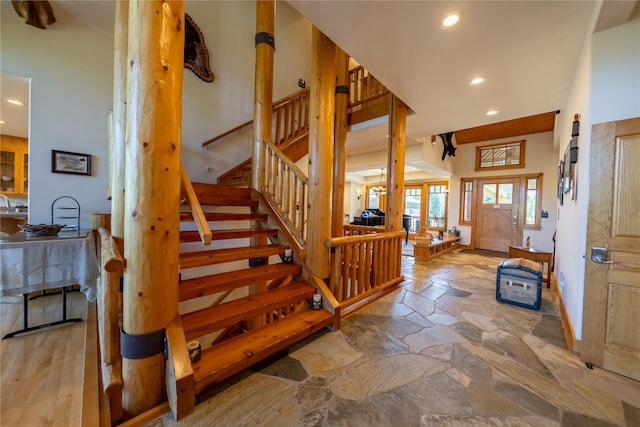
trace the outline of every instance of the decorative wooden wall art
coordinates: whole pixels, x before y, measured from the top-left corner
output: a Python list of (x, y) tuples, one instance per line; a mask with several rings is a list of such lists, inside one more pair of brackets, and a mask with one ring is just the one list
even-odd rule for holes
[(185, 14), (185, 35), (184, 58), (184, 66), (194, 72), (194, 74), (204, 81), (209, 82), (214, 82), (214, 75), (210, 69), (209, 60), (209, 55), (205, 44), (204, 37), (198, 26), (188, 14)]
[(55, 23), (56, 21), (53, 11), (48, 1), (12, 0), (13, 7), (19, 16), (25, 19), (25, 23), (41, 29), (46, 29), (46, 26)]

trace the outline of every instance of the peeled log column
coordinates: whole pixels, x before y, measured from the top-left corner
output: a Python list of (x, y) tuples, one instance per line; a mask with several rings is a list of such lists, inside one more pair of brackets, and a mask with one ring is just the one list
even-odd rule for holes
[(271, 138), (272, 128), (273, 72), (275, 42), (274, 38), (275, 18), (275, 2), (271, 0), (257, 0), (256, 5), (256, 53), (254, 99), (254, 115), (253, 119), (254, 127), (252, 166), (252, 187), (259, 192), (263, 192), (265, 170), (264, 147), (263, 138)]
[(349, 99), (348, 86), (349, 71), (348, 73), (349, 56), (341, 49), (336, 47), (336, 62), (335, 119), (335, 133), (333, 175), (332, 206), (332, 237), (343, 237), (344, 196), (345, 184), (346, 160), (347, 120), (347, 112)]
[[(147, 1), (131, 1), (129, 11), (127, 97), (127, 152), (125, 190), (125, 249), (126, 269), (124, 274), (123, 331), (139, 342), (141, 336), (162, 331), (178, 314), (178, 277), (181, 125), (184, 34), (184, 5), (182, 1)], [(123, 345), (123, 408), (130, 415), (137, 415), (161, 403), (164, 399), (164, 356), (162, 352), (138, 358), (126, 357), (127, 349)]]
[(402, 230), (404, 186), (404, 172), (406, 137), (406, 120), (408, 108), (400, 99), (393, 95), (391, 101), (389, 120), (389, 136), (387, 190), (387, 207), (385, 215), (385, 231), (395, 231)]
[[(127, 84), (128, 14), (129, 0), (117, 0), (115, 6), (114, 54), (113, 119), (112, 123), (113, 127), (111, 135), (110, 148), (110, 184), (112, 205), (111, 214), (111, 227), (110, 231), (113, 236), (121, 241), (124, 236), (124, 201), (125, 167), (126, 109)], [(123, 252), (123, 248), (121, 244), (119, 250)]]
[(336, 81), (335, 63), (336, 47), (334, 43), (314, 26), (312, 32), (312, 76), (310, 90), (309, 125), (309, 210), (307, 249), (307, 259), (311, 271), (322, 279), (329, 278), (329, 250), (325, 243), (331, 236), (331, 218), (329, 214), (331, 207), (331, 188), (333, 163), (334, 139), (335, 85)]

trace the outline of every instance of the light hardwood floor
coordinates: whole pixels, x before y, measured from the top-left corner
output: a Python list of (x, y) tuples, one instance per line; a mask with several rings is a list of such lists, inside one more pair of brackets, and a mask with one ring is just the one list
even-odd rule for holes
[[(85, 362), (85, 345), (87, 309), (88, 304), (83, 294), (71, 291), (68, 295), (68, 318), (81, 317), (84, 321), (47, 328), (20, 335), (0, 341), (0, 366), (1, 372), (0, 395), (0, 423), (3, 427), (16, 426), (78, 426), (82, 424), (83, 379)], [(50, 322), (62, 319), (62, 295), (51, 295), (29, 301), (29, 326)], [(22, 297), (0, 297), (0, 331), (2, 335), (22, 328)]]

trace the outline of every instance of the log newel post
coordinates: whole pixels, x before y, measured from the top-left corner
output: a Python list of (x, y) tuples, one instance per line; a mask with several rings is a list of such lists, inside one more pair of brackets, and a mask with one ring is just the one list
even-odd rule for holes
[[(114, 49), (114, 70), (112, 135), (110, 143), (110, 160), (111, 168), (110, 173), (111, 205), (111, 224), (110, 231), (112, 236), (121, 243), (124, 236), (124, 202), (125, 168), (126, 124), (127, 69), (128, 33), (128, 0), (117, 0), (115, 6)], [(123, 252), (123, 247), (119, 244), (121, 253)]]
[(342, 237), (343, 233), (344, 200), (345, 186), (346, 160), (347, 120), (347, 111), (349, 99), (348, 86), (348, 74), (349, 56), (341, 49), (336, 47), (336, 77), (335, 100), (335, 137), (333, 171), (332, 210), (332, 237)]
[(275, 25), (275, 0), (257, 0), (256, 5), (256, 34), (255, 38), (256, 48), (255, 75), (253, 126), (252, 178), (251, 187), (262, 193), (264, 185), (265, 164), (264, 153), (264, 138), (271, 139), (272, 127), (273, 74), (275, 43), (274, 37)]
[(400, 99), (393, 95), (390, 103), (389, 120), (389, 143), (387, 167), (388, 172), (387, 177), (387, 204), (385, 216), (385, 231), (397, 231), (402, 230), (404, 186), (405, 141), (406, 135), (406, 120), (408, 108)]
[[(124, 234), (127, 238), (124, 254), (127, 261), (123, 283), (123, 333), (135, 341), (151, 335), (157, 337), (178, 314), (180, 169), (183, 61), (184, 51), (184, 1), (147, 0), (129, 2), (127, 76), (126, 149), (124, 223)], [(165, 398), (164, 388), (165, 358), (163, 353), (151, 355), (142, 353), (132, 358), (123, 357), (123, 408), (128, 417), (138, 415), (162, 403)]]
[(336, 73), (335, 69), (336, 47), (334, 43), (314, 26), (312, 32), (312, 70), (309, 113), (309, 177), (307, 259), (310, 270), (317, 276), (323, 279), (329, 277), (330, 266), (329, 248), (324, 244), (331, 236), (331, 216), (326, 214), (331, 211), (331, 192), (334, 146), (334, 126)]

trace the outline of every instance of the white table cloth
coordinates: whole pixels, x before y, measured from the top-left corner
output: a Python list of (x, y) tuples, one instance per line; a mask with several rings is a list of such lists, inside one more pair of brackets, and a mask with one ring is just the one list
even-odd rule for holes
[(99, 274), (99, 266), (93, 234), (90, 230), (68, 231), (61, 231), (58, 236), (29, 238), (21, 232), (0, 241), (0, 295), (16, 295), (79, 284), (88, 301), (95, 301), (97, 293), (97, 281)]

